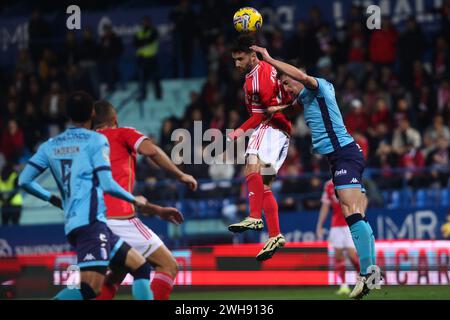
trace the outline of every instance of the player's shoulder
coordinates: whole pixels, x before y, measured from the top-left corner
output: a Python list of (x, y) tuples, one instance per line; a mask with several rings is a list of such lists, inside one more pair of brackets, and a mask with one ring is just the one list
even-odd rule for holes
[(99, 132), (95, 131), (91, 131), (91, 139), (90, 139), (95, 145), (99, 145), (108, 144), (108, 140), (106, 136), (103, 134)]
[(330, 190), (334, 189), (334, 185), (331, 179), (325, 182), (327, 183), (325, 183), (324, 187), (326, 190)]

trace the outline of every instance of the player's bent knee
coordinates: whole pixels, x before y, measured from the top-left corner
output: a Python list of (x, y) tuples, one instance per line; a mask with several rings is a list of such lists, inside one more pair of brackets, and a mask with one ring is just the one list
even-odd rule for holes
[(148, 262), (144, 262), (142, 265), (135, 270), (131, 272), (131, 274), (134, 278), (135, 279), (149, 279), (150, 277), (151, 268), (149, 263)]
[(117, 251), (113, 258), (111, 259), (110, 263), (111, 269), (116, 270), (125, 267), (126, 263), (126, 259), (129, 251), (131, 250), (131, 246), (129, 245), (125, 242), (123, 242), (119, 249)]

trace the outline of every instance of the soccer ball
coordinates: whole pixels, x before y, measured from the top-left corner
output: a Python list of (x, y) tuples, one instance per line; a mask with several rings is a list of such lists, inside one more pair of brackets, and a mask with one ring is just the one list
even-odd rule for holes
[(255, 9), (251, 7), (243, 7), (236, 11), (233, 18), (233, 22), (235, 29), (239, 32), (255, 32), (262, 27), (263, 19), (261, 14)]

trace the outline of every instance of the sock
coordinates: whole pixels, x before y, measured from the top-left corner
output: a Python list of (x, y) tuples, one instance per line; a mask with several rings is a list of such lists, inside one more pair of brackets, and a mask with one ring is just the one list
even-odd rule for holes
[(262, 176), (258, 173), (252, 173), (246, 177), (248, 191), (248, 195), (250, 211), (250, 217), (257, 219), (262, 219), (262, 214), (263, 198), (264, 188)]
[(344, 284), (346, 283), (345, 274), (345, 259), (340, 258), (340, 259), (335, 258), (335, 269), (338, 275), (341, 279), (342, 284)]
[(149, 287), (150, 287), (150, 283), (149, 279), (136, 279), (133, 281), (132, 292), (133, 298), (136, 300), (153, 300), (153, 295)]
[(279, 224), (278, 209), (278, 205), (276, 200), (271, 190), (265, 190), (263, 194), (263, 206), (266, 219), (269, 233), (269, 237), (274, 237), (281, 233), (280, 230)]
[(151, 288), (153, 292), (155, 300), (169, 300), (170, 296), (171, 293), (173, 288), (174, 280), (169, 274), (162, 272), (156, 272), (151, 284)]
[(361, 214), (356, 213), (347, 217), (346, 220), (349, 226), (354, 244), (358, 254), (360, 262), (360, 275), (365, 276), (367, 272), (368, 267), (372, 264), (371, 249), (371, 238), (369, 229), (366, 222), (364, 222)]
[(368, 221), (366, 217), (364, 217), (364, 221), (366, 222), (368, 228), (371, 235), (371, 261), (372, 265), (376, 265), (376, 254), (375, 243), (375, 239), (374, 234), (369, 222)]
[(150, 274), (151, 268), (149, 263), (145, 261), (145, 263), (131, 273), (134, 278), (132, 289), (132, 295), (135, 300), (153, 300), (153, 295), (150, 289)]
[(101, 292), (97, 297), (96, 300), (110, 300), (114, 299), (119, 287), (119, 285), (115, 284), (108, 284), (104, 283), (102, 287)]
[(83, 300), (83, 295), (82, 295), (80, 290), (78, 289), (72, 289), (66, 288), (62, 290), (52, 299), (57, 300)]

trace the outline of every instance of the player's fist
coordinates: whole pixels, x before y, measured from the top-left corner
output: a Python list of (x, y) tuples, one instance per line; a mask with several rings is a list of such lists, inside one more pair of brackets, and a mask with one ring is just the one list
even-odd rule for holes
[(61, 210), (63, 209), (62, 205), (62, 201), (58, 196), (52, 195), (51, 196), (49, 200), (49, 204), (50, 203), (54, 206), (60, 208)]
[(198, 184), (196, 180), (192, 175), (184, 174), (180, 177), (179, 181), (185, 184), (193, 191), (195, 191), (197, 188)]
[(140, 210), (142, 210), (146, 208), (148, 204), (148, 202), (146, 198), (142, 196), (135, 196), (133, 204)]
[(250, 47), (250, 49), (256, 52), (261, 54), (263, 60), (267, 60), (271, 58), (271, 57), (268, 52), (266, 48), (261, 47), (254, 45)]

